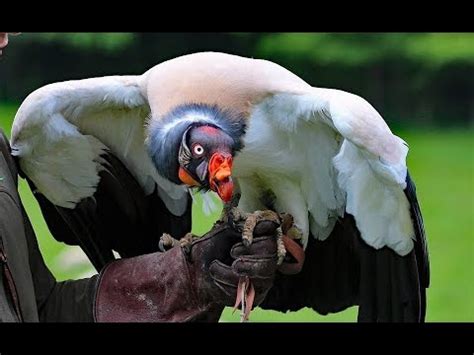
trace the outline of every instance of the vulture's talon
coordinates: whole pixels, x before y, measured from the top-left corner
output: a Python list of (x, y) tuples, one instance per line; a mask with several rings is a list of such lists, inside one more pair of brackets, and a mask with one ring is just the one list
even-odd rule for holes
[(283, 234), (285, 234), (286, 235), (288, 231), (294, 224), (294, 219), (292, 215), (287, 213), (280, 213), (279, 215), (281, 223), (281, 227)]
[(235, 230), (239, 232), (243, 231), (242, 230), (242, 222), (244, 222), (247, 218), (247, 214), (245, 213), (241, 210), (236, 207), (233, 207), (228, 211), (227, 216), (227, 222), (230, 227)]
[(180, 246), (184, 248), (190, 246), (192, 243), (195, 237), (194, 236), (192, 233), (187, 233), (185, 236), (178, 241)]
[(286, 235), (291, 239), (296, 240), (302, 240), (303, 236), (303, 231), (297, 225), (293, 224), (285, 234)]
[[(243, 242), (246, 247), (250, 246), (253, 240), (253, 233), (256, 226), (260, 221), (272, 221), (280, 225), (280, 218), (278, 214), (272, 211), (268, 210), (262, 211), (256, 211), (253, 213), (246, 215), (245, 221), (242, 234)], [(280, 233), (282, 229), (278, 227), (277, 232)], [(276, 239), (278, 239), (279, 234), (278, 234)], [(281, 230), (278, 232), (278, 229)]]
[(163, 234), (160, 238), (159, 245), (158, 243), (159, 249), (163, 252), (164, 252), (174, 247), (178, 246), (184, 249), (186, 253), (190, 252), (190, 248), (193, 240), (194, 238), (193, 234), (189, 233), (187, 233), (184, 237), (179, 240), (172, 237), (171, 235), (167, 233), (163, 233)]
[(280, 213), (281, 227), (283, 234), (294, 240), (301, 240), (303, 237), (303, 233), (302, 229), (298, 227), (298, 225), (294, 223), (294, 219), (293, 216), (287, 213)]
[(231, 209), (229, 212), (228, 217), (228, 221), (227, 221), (229, 226), (233, 229), (238, 231), (239, 230), (236, 218), (234, 211), (234, 209)]
[(162, 242), (161, 238), (158, 244), (158, 247), (161, 252), (165, 252), (167, 250), (164, 245), (163, 240)]
[(277, 228), (277, 265), (281, 265), (285, 259), (285, 258), (287, 254), (285, 246), (283, 240), (283, 234), (281, 226)]
[(163, 252), (164, 252), (178, 245), (179, 245), (179, 241), (171, 236), (171, 235), (167, 233), (162, 233), (164, 234), (160, 237), (159, 244), (159, 249)]
[(253, 238), (253, 232), (259, 218), (259, 213), (262, 211), (256, 211), (255, 213), (249, 214), (245, 220), (242, 233), (243, 244), (247, 247), (248, 247), (252, 244)]
[(239, 210), (237, 209), (240, 198), (240, 193), (235, 193), (230, 201), (224, 204), (223, 210), (222, 213), (220, 220), (226, 223), (227, 223), (233, 227), (232, 222), (233, 224), (234, 220), (241, 214), (237, 214), (237, 216), (234, 216), (235, 212), (234, 209)]
[(253, 239), (253, 237), (251, 238), (243, 238), (242, 243), (243, 243), (245, 247), (249, 248), (252, 243)]

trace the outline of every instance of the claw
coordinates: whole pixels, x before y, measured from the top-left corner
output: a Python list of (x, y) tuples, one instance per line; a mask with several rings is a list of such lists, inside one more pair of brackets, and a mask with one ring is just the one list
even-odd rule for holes
[(255, 212), (255, 213), (248, 215), (245, 221), (242, 233), (242, 241), (245, 246), (248, 247), (250, 246), (253, 240), (253, 232), (258, 220), (259, 215), (258, 214), (259, 211)]
[(189, 253), (194, 236), (190, 233), (187, 233), (184, 237), (179, 240), (174, 238), (170, 235), (170, 234), (164, 233), (163, 234), (160, 238), (158, 245), (160, 251), (165, 252), (170, 249), (177, 246), (183, 247), (182, 248), (186, 251), (184, 252)]
[(244, 245), (244, 246), (248, 248), (252, 244), (252, 240), (249, 238), (243, 238), (242, 242)]
[(160, 238), (158, 245), (159, 249), (163, 252), (164, 252), (170, 249), (175, 246), (178, 241), (175, 239), (170, 235), (166, 233), (163, 233), (163, 234)]
[(287, 252), (286, 249), (283, 239), (284, 233), (283, 235), (282, 228), (278, 226), (277, 231), (277, 265), (281, 265), (283, 262), (285, 258)]
[(294, 223), (294, 219), (293, 216), (287, 213), (280, 213), (281, 228), (283, 233), (283, 234), (287, 234), (288, 230), (292, 227)]
[(158, 246), (159, 246), (159, 249), (161, 252), (165, 252), (167, 250), (164, 245), (163, 241), (160, 239)]
[(294, 240), (298, 240), (303, 238), (303, 233), (301, 229), (295, 225), (293, 225), (285, 234), (290, 238)]
[(235, 217), (234, 213), (234, 209), (231, 209), (228, 214), (228, 219), (227, 221), (229, 225), (232, 229), (237, 230), (236, 218)]

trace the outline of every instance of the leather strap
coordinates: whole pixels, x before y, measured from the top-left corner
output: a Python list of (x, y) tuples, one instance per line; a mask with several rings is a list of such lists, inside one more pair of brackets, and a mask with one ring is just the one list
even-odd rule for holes
[(296, 261), (296, 263), (292, 263), (284, 262), (280, 265), (279, 270), (282, 273), (286, 275), (291, 275), (298, 274), (302, 269), (304, 262), (305, 258), (305, 254), (304, 250), (301, 245), (296, 242), (284, 234), (283, 239), (284, 245), (288, 253), (292, 255)]
[(19, 320), (22, 322), (23, 320), (19, 303), (18, 295), (16, 287), (10, 270), (8, 266), (7, 258), (0, 244), (0, 263), (2, 266), (2, 271), (6, 281), (7, 281), (8, 290), (12, 298), (15, 310)]

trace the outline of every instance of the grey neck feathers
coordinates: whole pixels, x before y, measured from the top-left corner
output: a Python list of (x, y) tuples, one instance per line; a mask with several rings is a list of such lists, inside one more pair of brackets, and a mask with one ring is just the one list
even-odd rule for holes
[(181, 184), (178, 175), (179, 164), (178, 159), (178, 154), (183, 136), (190, 127), (206, 125), (213, 126), (222, 130), (234, 139), (234, 144), (232, 148), (234, 154), (238, 152), (242, 147), (242, 138), (245, 132), (245, 119), (239, 114), (235, 112), (227, 110), (222, 110), (216, 105), (213, 106), (201, 104), (185, 104), (177, 107), (161, 119), (155, 119), (151, 118), (148, 124), (148, 135), (146, 141), (146, 145), (148, 153), (160, 175), (177, 184)]

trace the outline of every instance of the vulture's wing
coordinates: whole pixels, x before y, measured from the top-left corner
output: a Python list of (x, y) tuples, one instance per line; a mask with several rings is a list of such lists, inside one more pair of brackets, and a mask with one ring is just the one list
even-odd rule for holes
[[(419, 321), (425, 318), (425, 291), (429, 283), (428, 255), (422, 219), (413, 183), (408, 174), (405, 161), (408, 148), (405, 142), (393, 134), (377, 111), (362, 98), (342, 91), (316, 88), (308, 88), (305, 93), (276, 93), (255, 106), (244, 141), (246, 145), (240, 159), (245, 159), (248, 152), (252, 153), (256, 162), (265, 154), (269, 155), (262, 164), (266, 170), (297, 177), (308, 214), (311, 235), (307, 242), (305, 264), (302, 272), (294, 276), (280, 276), (262, 307), (284, 311), (310, 307), (321, 313), (336, 312), (353, 305), (360, 305), (359, 320), (382, 321)], [(276, 161), (279, 165), (273, 170), (268, 166)], [(266, 132), (271, 132), (272, 141), (266, 139)], [(272, 190), (278, 200), (278, 191)], [(278, 201), (282, 210), (284, 201)]]
[(322, 315), (339, 312), (351, 306), (359, 305), (358, 322), (424, 322), (426, 312), (426, 289), (429, 285), (429, 265), (427, 248), (422, 219), (415, 193), (415, 186), (408, 174), (406, 194), (411, 203), (411, 212), (416, 228), (416, 241), (412, 252), (402, 257), (387, 247), (377, 250), (367, 245), (362, 239), (352, 216), (348, 214), (338, 220), (330, 236), (324, 242), (310, 237), (306, 250), (306, 259), (302, 270), (299, 274), (290, 276), (278, 274), (273, 286), (261, 307), (281, 311), (296, 311), (308, 306)]
[(158, 174), (146, 152), (144, 144), (145, 138), (144, 128), (149, 110), (148, 102), (141, 91), (139, 76), (112, 76), (51, 84), (36, 90), (25, 99), (17, 113), (12, 129), (12, 150), (35, 193), (53, 235), (59, 240), (81, 246), (98, 269), (113, 258), (112, 249), (124, 256), (130, 256), (157, 250), (159, 236), (165, 231), (179, 237), (190, 229), (190, 197), (186, 190), (167, 181)]

